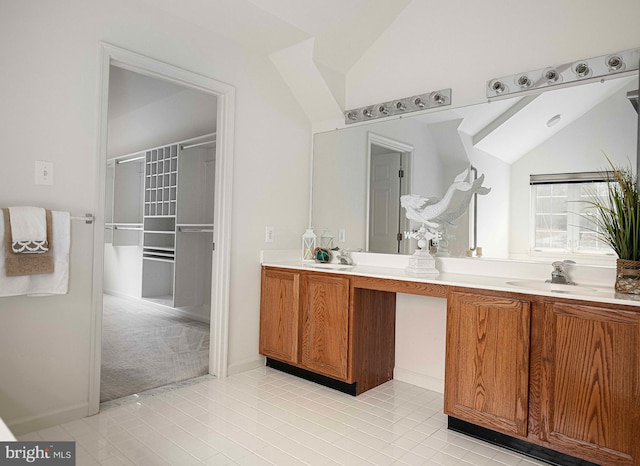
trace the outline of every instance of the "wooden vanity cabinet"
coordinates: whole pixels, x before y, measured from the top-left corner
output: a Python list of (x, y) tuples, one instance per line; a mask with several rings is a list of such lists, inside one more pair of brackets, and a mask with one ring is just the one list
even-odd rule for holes
[(300, 322), (301, 340), (300, 365), (308, 370), (344, 381), (348, 380), (349, 309), (349, 279), (321, 273), (315, 274), (305, 274), (302, 281), (302, 310)]
[(291, 369), (301, 369), (339, 383), (322, 382), (351, 394), (359, 394), (393, 378), (395, 355), (395, 292), (355, 287), (357, 280), (349, 276), (324, 272), (302, 271), (262, 267), (262, 284), (259, 352), (270, 359), (288, 365), (277, 367), (304, 376), (309, 376)]
[(541, 342), (542, 354), (541, 368), (539, 438), (553, 448), (600, 464), (621, 465), (640, 464), (640, 312), (611, 307), (605, 308), (595, 304), (586, 305), (569, 302), (545, 302), (544, 307), (544, 331)]
[(349, 327), (349, 279), (322, 273), (311, 274), (269, 269), (264, 269), (262, 273), (262, 285), (259, 352), (264, 356), (346, 382), (348, 381)]
[(447, 319), (447, 340), (444, 409), (446, 414), (476, 426), (501, 433), (523, 442), (598, 464), (617, 465), (640, 465), (640, 313), (636, 310), (615, 305), (519, 294), (451, 288), (448, 296)]
[(300, 280), (300, 273), (281, 270), (264, 269), (262, 272), (259, 353), (286, 363), (297, 365), (299, 360), (298, 347), (299, 336)]
[(528, 419), (529, 371), (531, 306), (530, 302), (496, 295), (487, 295), (464, 291), (451, 291), (448, 296), (447, 313), (446, 362), (444, 409), (445, 413), (459, 419), (510, 435), (526, 436)]

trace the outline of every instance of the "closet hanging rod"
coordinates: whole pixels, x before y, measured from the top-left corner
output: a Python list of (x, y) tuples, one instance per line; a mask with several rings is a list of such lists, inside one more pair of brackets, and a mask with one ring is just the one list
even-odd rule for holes
[(122, 160), (117, 160), (116, 163), (117, 164), (127, 163), (130, 162), (145, 159), (145, 158), (144, 154), (143, 156)]
[(201, 232), (212, 233), (214, 229), (204, 228), (189, 228), (179, 227), (179, 231), (181, 232), (188, 233), (192, 233)]
[(201, 146), (217, 142), (214, 140), (211, 141), (205, 141), (203, 142), (186, 145), (182, 145), (180, 146), (181, 150), (184, 150)]
[(127, 227), (117, 226), (113, 226), (113, 229), (116, 230), (130, 230), (137, 231), (141, 231), (144, 229), (141, 227)]

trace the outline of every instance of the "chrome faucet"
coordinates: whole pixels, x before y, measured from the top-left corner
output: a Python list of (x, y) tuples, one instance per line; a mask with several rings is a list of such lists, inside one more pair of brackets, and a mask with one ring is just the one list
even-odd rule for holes
[(340, 248), (339, 252), (338, 256), (337, 256), (340, 262), (340, 264), (347, 265), (354, 265), (354, 263), (349, 251)]
[(545, 281), (548, 283), (563, 284), (572, 285), (576, 285), (576, 283), (570, 280), (567, 269), (567, 265), (568, 267), (576, 263), (571, 260), (566, 260), (562, 261), (556, 261), (551, 264), (555, 268), (551, 273), (551, 279)]

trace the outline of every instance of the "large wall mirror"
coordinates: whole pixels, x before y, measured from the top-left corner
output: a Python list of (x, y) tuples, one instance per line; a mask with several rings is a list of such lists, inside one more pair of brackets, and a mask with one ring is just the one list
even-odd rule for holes
[[(596, 172), (607, 168), (607, 157), (616, 164), (637, 168), (637, 100), (638, 76), (627, 76), (465, 107), (447, 109), (396, 119), (375, 122), (317, 134), (314, 138), (312, 201), (312, 223), (319, 235), (326, 229), (345, 240), (335, 245), (346, 249), (388, 253), (413, 253), (413, 246), (397, 235), (408, 228), (403, 209), (397, 208), (401, 193), (413, 193), (428, 197), (441, 197), (456, 175), (472, 166), (485, 176), (484, 186), (491, 187), (491, 193), (477, 198), (477, 245), (481, 247), (484, 257), (507, 259), (546, 260), (580, 254), (553, 243), (549, 249), (537, 248), (532, 238), (535, 233), (536, 221), (532, 209), (544, 201), (532, 199), (531, 175), (543, 175)], [(473, 229), (467, 212), (457, 220), (449, 242), (449, 256), (464, 257), (473, 242)], [(582, 254), (581, 262), (614, 262), (614, 256), (604, 254)], [(570, 228), (571, 219), (555, 225), (552, 219), (548, 228)]]

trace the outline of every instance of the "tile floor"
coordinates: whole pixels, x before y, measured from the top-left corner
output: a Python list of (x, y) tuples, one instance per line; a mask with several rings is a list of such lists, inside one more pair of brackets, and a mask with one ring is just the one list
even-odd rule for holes
[(103, 409), (100, 414), (21, 436), (18, 440), (76, 440), (77, 465), (240, 465), (258, 466), (263, 465), (457, 465), (461, 466), (504, 465), (533, 466), (543, 463), (448, 430), (442, 410), (443, 395), (398, 381), (391, 381), (356, 398), (269, 368), (261, 368), (220, 380), (206, 376), (192, 384), (127, 403)]

